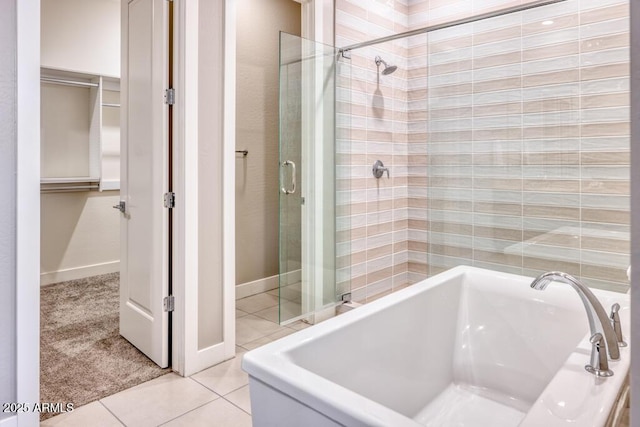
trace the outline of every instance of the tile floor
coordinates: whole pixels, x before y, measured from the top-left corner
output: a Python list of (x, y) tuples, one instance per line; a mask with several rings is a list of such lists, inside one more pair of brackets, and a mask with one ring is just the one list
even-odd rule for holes
[(299, 321), (287, 326), (278, 326), (278, 291), (251, 296), (237, 301), (236, 326), (237, 354), (235, 358), (186, 378), (171, 373), (81, 407), (70, 413), (59, 415), (42, 422), (40, 426), (80, 426), (84, 427), (131, 426), (139, 427), (152, 426), (197, 426), (236, 427), (251, 426), (251, 412), (249, 396), (248, 375), (240, 368), (243, 353), (309, 326)]
[[(243, 353), (310, 326), (299, 321), (287, 326), (278, 326), (278, 293), (268, 292), (238, 300), (236, 306), (237, 328), (236, 332), (237, 346), (236, 358), (207, 369), (187, 378), (171, 373), (76, 409), (71, 413), (59, 415), (42, 422), (41, 426), (97, 427), (126, 426), (144, 427), (149, 426), (185, 426), (250, 427), (252, 423), (248, 381), (248, 375), (240, 368)], [(629, 427), (628, 411), (623, 418), (621, 427)]]

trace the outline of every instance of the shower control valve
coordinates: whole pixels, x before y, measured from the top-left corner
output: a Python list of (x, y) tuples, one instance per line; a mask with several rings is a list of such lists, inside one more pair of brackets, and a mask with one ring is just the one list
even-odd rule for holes
[(374, 164), (372, 168), (372, 172), (374, 177), (378, 179), (381, 178), (384, 174), (386, 171), (388, 179), (390, 177), (388, 168), (383, 166), (385, 165), (379, 160), (377, 160)]

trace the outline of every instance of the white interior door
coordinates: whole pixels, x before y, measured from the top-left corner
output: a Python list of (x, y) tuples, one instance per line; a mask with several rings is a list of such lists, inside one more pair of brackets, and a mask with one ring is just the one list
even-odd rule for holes
[(168, 186), (168, 131), (167, 106), (164, 101), (164, 91), (167, 87), (168, 73), (167, 26), (167, 0), (124, 0), (123, 5), (122, 37), (123, 63), (121, 82), (122, 93), (121, 168), (121, 199), (126, 204), (121, 220), (120, 328), (120, 334), (161, 367), (167, 367), (169, 362), (169, 318), (163, 307), (163, 298), (168, 295), (169, 282), (168, 265), (168, 215), (163, 198)]

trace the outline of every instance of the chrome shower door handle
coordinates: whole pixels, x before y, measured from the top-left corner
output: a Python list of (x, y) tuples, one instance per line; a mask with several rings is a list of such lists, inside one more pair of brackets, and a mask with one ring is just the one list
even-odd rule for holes
[(283, 169), (287, 166), (291, 166), (292, 168), (292, 176), (291, 189), (287, 189), (284, 185), (281, 189), (281, 191), (285, 194), (294, 194), (296, 190), (296, 166), (294, 162), (289, 160), (286, 160), (286, 161), (282, 163)]

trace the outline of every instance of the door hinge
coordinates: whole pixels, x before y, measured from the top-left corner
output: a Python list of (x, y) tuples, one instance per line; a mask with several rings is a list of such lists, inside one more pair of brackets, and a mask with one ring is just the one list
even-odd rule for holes
[(171, 192), (168, 192), (164, 194), (164, 207), (169, 209), (175, 207), (175, 193)]
[(168, 296), (164, 297), (163, 302), (163, 307), (165, 312), (173, 312), (175, 308), (175, 299), (173, 295)]
[(171, 88), (165, 90), (165, 104), (172, 105), (176, 104), (175, 103), (175, 89)]

